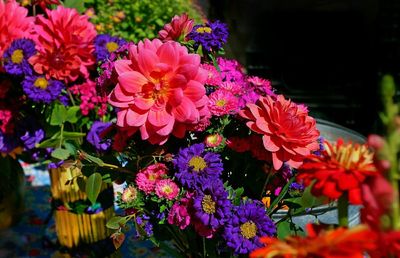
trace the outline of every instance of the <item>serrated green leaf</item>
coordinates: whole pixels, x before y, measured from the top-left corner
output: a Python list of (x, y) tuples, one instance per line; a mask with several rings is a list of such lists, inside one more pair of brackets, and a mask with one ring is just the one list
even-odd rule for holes
[(99, 194), (101, 189), (102, 179), (101, 174), (97, 173), (93, 173), (95, 174), (90, 175), (88, 179), (87, 180), (85, 190), (86, 188), (86, 193), (89, 200), (92, 204), (92, 205), (96, 203), (96, 200)]
[(66, 121), (70, 122), (71, 123), (76, 123), (78, 120), (80, 116), (78, 112), (79, 110), (80, 112), (80, 107), (78, 106), (73, 106), (69, 108), (68, 108), (67, 112)]
[(54, 126), (63, 124), (64, 123), (67, 116), (67, 111), (64, 105), (60, 104), (56, 104), (53, 109), (52, 112), (50, 121), (50, 125), (54, 125)]
[(70, 154), (68, 150), (60, 148), (56, 148), (51, 154), (52, 157), (62, 160), (64, 160), (68, 158)]
[(121, 221), (124, 220), (124, 217), (123, 217), (115, 216), (117, 217), (112, 217), (111, 219), (107, 221), (106, 226), (107, 228), (114, 229), (119, 229), (121, 225), (120, 224)]

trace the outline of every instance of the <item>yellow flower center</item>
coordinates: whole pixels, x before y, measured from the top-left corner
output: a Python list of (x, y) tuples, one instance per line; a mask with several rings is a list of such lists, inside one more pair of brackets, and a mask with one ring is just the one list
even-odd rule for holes
[(207, 167), (207, 163), (206, 162), (203, 158), (198, 156), (195, 156), (191, 158), (189, 162), (189, 166), (193, 167), (193, 170), (197, 172), (201, 171), (202, 170)]
[(44, 90), (45, 89), (46, 89), (48, 85), (48, 81), (44, 78), (42, 77), (40, 77), (36, 79), (34, 83), (34, 87), (35, 86)]
[(106, 44), (106, 48), (110, 53), (116, 51), (118, 49), (119, 45), (117, 43), (113, 42), (109, 42)]
[(216, 134), (212, 135), (211, 135), (207, 137), (207, 141), (212, 144), (217, 144), (218, 142), (218, 135)]
[(246, 238), (246, 239), (250, 239), (256, 236), (257, 231), (257, 227), (254, 222), (250, 221), (248, 221), (241, 225), (240, 228), (242, 236)]
[(158, 178), (157, 174), (153, 173), (150, 173), (148, 177), (148, 178), (150, 181), (154, 181)]
[(20, 64), (23, 60), (24, 56), (23, 54), (23, 50), (18, 49), (14, 51), (13, 52), (11, 56), (11, 60), (13, 63)]
[(167, 194), (169, 194), (173, 192), (172, 188), (168, 185), (166, 185), (162, 187), (162, 191)]
[(210, 34), (212, 31), (213, 30), (209, 27), (200, 27), (196, 29), (196, 32), (201, 33), (201, 34), (206, 33)]
[(125, 202), (129, 202), (134, 200), (135, 198), (136, 200), (137, 194), (137, 190), (133, 187), (131, 186), (124, 190), (124, 191), (122, 195), (122, 200)]
[(205, 195), (202, 200), (202, 203), (201, 201), (203, 211), (208, 214), (212, 214), (215, 213), (215, 207), (216, 203), (213, 201), (211, 196), (209, 195)]
[(226, 100), (222, 99), (216, 101), (216, 106), (221, 107), (225, 106), (226, 102)]

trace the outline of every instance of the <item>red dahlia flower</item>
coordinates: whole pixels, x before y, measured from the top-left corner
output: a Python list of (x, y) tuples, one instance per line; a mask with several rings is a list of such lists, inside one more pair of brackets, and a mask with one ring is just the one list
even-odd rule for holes
[(33, 26), (33, 17), (27, 17), (28, 11), (27, 9), (20, 6), (17, 2), (13, 1), (8, 1), (0, 0), (0, 60), (3, 55), (4, 51), (9, 47), (13, 40), (20, 38), (30, 38), (30, 33)]
[(165, 144), (171, 133), (179, 138), (183, 138), (187, 130), (200, 122), (205, 117), (210, 115), (207, 107), (208, 101), (204, 85), (207, 75), (205, 71), (199, 67), (200, 63), (200, 56), (196, 54), (189, 54), (186, 48), (176, 42), (170, 41), (163, 43), (157, 39), (151, 40), (146, 40), (130, 47), (129, 52), (130, 60), (119, 60), (115, 62), (115, 69), (118, 75), (118, 83), (109, 96), (109, 103), (118, 108), (117, 125), (123, 128), (128, 128), (134, 131), (140, 130), (142, 139), (154, 144)]
[(268, 237), (261, 238), (261, 241), (267, 246), (254, 251), (250, 255), (251, 258), (272, 258), (276, 257), (283, 258), (307, 258), (311, 257), (326, 258), (363, 258), (365, 253), (365, 252), (375, 250), (377, 247), (377, 234), (366, 227), (361, 225), (350, 229), (342, 228), (338, 228), (334, 230), (318, 230), (315, 225), (311, 225), (307, 225), (308, 236), (304, 238), (297, 236), (289, 236), (284, 240), (280, 240), (276, 238)]
[(33, 0), (32, 4), (35, 5), (39, 5), (43, 10), (47, 8), (47, 5), (59, 5), (61, 4), (59, 0)]
[(187, 41), (187, 36), (191, 31), (194, 25), (194, 20), (190, 19), (186, 13), (185, 13), (180, 16), (176, 15), (172, 18), (171, 23), (166, 24), (163, 29), (159, 32), (159, 39), (163, 41), (164, 42), (169, 40), (176, 41), (183, 37), (183, 40)]
[(340, 138), (334, 146), (328, 142), (324, 142), (325, 148), (321, 156), (312, 155), (307, 158), (299, 169), (297, 179), (303, 182), (307, 186), (315, 182), (312, 187), (312, 194), (316, 196), (326, 196), (332, 199), (337, 199), (345, 193), (348, 194), (350, 203), (355, 205), (362, 204), (362, 187), (368, 177), (378, 175), (375, 167), (373, 163), (373, 153), (369, 151), (366, 145), (351, 144), (351, 143), (344, 144)]
[(94, 50), (94, 40), (96, 33), (94, 25), (89, 22), (87, 16), (79, 14), (75, 9), (71, 9), (60, 6), (54, 10), (46, 10), (47, 18), (38, 15), (34, 29), (35, 31), (34, 38), (38, 52), (36, 55), (32, 56), (29, 60), (36, 72), (54, 78), (58, 80), (70, 82), (76, 80), (79, 76), (88, 77), (88, 67), (92, 66), (95, 62), (95, 58), (93, 54)]
[(319, 136), (319, 132), (316, 127), (316, 121), (300, 106), (290, 101), (285, 99), (282, 95), (278, 95), (275, 101), (271, 96), (261, 97), (256, 104), (247, 104), (247, 108), (239, 112), (243, 118), (248, 119), (247, 126), (253, 131), (262, 135), (263, 144), (265, 149), (271, 153), (274, 169), (277, 170), (281, 168), (284, 162), (295, 168), (299, 167), (302, 163), (304, 158), (319, 148), (317, 140)]

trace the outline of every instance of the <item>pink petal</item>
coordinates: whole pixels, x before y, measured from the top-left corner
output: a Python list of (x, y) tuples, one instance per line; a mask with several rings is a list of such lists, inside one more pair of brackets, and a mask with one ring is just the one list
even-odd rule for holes
[(270, 136), (266, 135), (263, 135), (262, 140), (263, 138), (263, 144), (266, 150), (270, 151), (271, 152), (275, 152), (279, 150), (281, 148), (275, 144), (272, 140)]
[(276, 152), (272, 152), (272, 157), (273, 165), (275, 170), (279, 170), (282, 166), (283, 164), (283, 160), (282, 160), (278, 157), (278, 153)]
[(175, 107), (181, 104), (183, 96), (183, 92), (181, 88), (177, 88), (173, 90), (169, 98), (168, 103), (174, 107)]
[(160, 59), (160, 62), (164, 63), (169, 64), (173, 67), (176, 67), (178, 63), (178, 54), (175, 50), (173, 46), (173, 44), (171, 44), (167, 42), (168, 43), (163, 44), (157, 51), (157, 53)]
[(173, 108), (172, 112), (177, 120), (180, 122), (185, 122), (191, 115), (191, 114), (195, 108), (194, 104), (190, 100), (185, 97), (183, 97), (180, 105)]
[(157, 130), (157, 134), (158, 134), (162, 136), (166, 136), (170, 135), (173, 129), (175, 122), (174, 124), (175, 120), (174, 119), (170, 119), (168, 123), (168, 124), (161, 128), (162, 129)]
[(147, 78), (153, 70), (157, 62), (158, 63), (159, 61), (157, 55), (153, 52), (146, 49), (141, 49), (141, 51), (139, 53), (138, 60), (138, 64), (141, 71)]
[(149, 123), (156, 127), (162, 127), (166, 125), (171, 121), (169, 120), (173, 120), (173, 117), (164, 109), (160, 109), (162, 110), (150, 110), (149, 112), (148, 119)]
[(155, 103), (153, 99), (149, 99), (138, 97), (137, 97), (134, 102), (134, 105), (138, 108), (142, 110), (149, 110), (154, 104)]
[(115, 69), (116, 71), (119, 75), (125, 72), (132, 71), (132, 68), (129, 66), (133, 63), (129, 60), (118, 60), (116, 61), (115, 62)]
[(126, 115), (125, 120), (126, 118), (126, 123), (130, 126), (132, 126), (137, 127), (142, 125), (146, 122), (148, 114), (149, 113), (139, 113), (135, 111), (137, 110), (128, 109)]
[(118, 77), (118, 80), (120, 84), (123, 89), (132, 94), (135, 94), (142, 91), (142, 86), (149, 82), (148, 81), (143, 75), (135, 71), (129, 71), (131, 72), (126, 72), (122, 74)]
[(191, 80), (187, 85), (187, 87), (184, 91), (185, 96), (192, 100), (194, 102), (200, 100), (206, 93), (204, 85), (196, 81)]

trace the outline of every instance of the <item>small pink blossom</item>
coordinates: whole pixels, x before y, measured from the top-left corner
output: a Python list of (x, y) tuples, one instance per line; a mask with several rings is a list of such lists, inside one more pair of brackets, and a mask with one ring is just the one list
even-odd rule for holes
[(161, 198), (164, 198), (168, 200), (172, 200), (176, 198), (179, 192), (179, 189), (175, 182), (174, 182), (170, 179), (160, 179), (162, 180), (158, 180), (155, 185), (155, 191), (157, 196)]
[(146, 193), (147, 194), (151, 194), (149, 193), (154, 192), (157, 181), (161, 179), (162, 177), (166, 175), (167, 171), (167, 168), (165, 164), (161, 163), (157, 163), (147, 167), (139, 172), (136, 177), (136, 183), (139, 189)]
[(97, 109), (97, 115), (101, 116), (105, 115), (107, 110), (107, 96), (99, 96), (96, 87), (96, 83), (88, 79), (85, 83), (78, 85), (71, 86), (69, 90), (75, 95), (78, 95), (81, 100), (80, 108), (83, 115), (87, 116), (91, 110)]
[(137, 197), (137, 189), (133, 186), (128, 186), (130, 187), (125, 188), (122, 194), (121, 198), (123, 202), (128, 203), (133, 202)]
[(218, 90), (210, 94), (209, 99), (209, 109), (211, 113), (212, 114), (216, 116), (220, 116), (228, 114), (233, 114), (238, 112), (238, 99), (230, 92), (222, 90)]
[(206, 85), (213, 86), (220, 86), (222, 82), (222, 79), (220, 74), (216, 69), (214, 65), (208, 64), (201, 64), (200, 67), (207, 71), (207, 78), (205, 82)]
[(189, 214), (188, 211), (188, 206), (177, 203), (174, 203), (168, 215), (168, 216), (167, 220), (169, 224), (178, 226), (181, 230), (185, 229), (190, 223), (191, 219)]
[(265, 95), (275, 95), (272, 88), (271, 83), (270, 81), (256, 76), (250, 76), (252, 77), (248, 77), (247, 80), (253, 87), (258, 93)]
[(220, 88), (226, 91), (230, 92), (235, 95), (238, 95), (243, 93), (243, 88), (244, 88), (242, 84), (234, 82), (228, 82), (230, 81), (221, 83)]
[(223, 137), (219, 134), (211, 134), (213, 135), (208, 135), (205, 139), (205, 143), (207, 147), (216, 147), (220, 145), (223, 139)]

